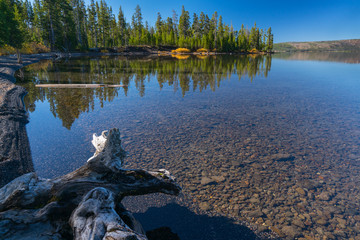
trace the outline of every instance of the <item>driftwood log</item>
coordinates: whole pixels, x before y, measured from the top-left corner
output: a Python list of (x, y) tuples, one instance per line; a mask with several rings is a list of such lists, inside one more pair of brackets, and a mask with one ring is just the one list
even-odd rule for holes
[(182, 189), (176, 184), (175, 179), (167, 170), (161, 169), (157, 171), (131, 170), (122, 169), (122, 165), (126, 155), (121, 146), (120, 133), (118, 129), (103, 132), (100, 137), (94, 134), (92, 142), (96, 149), (94, 156), (90, 158), (84, 166), (66, 175), (53, 179), (44, 179), (39, 177), (33, 172), (20, 176), (0, 189), (0, 239), (113, 239), (142, 240), (147, 239), (141, 226), (130, 213), (120, 204), (123, 197), (131, 195), (140, 195), (159, 192), (176, 196)]

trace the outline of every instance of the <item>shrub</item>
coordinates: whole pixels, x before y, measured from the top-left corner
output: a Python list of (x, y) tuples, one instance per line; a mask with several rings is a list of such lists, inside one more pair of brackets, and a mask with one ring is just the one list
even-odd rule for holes
[[(50, 52), (50, 49), (46, 46), (40, 43), (32, 42), (30, 43), (25, 43), (21, 49), (20, 48), (20, 53), (23, 54), (33, 54)], [(0, 48), (0, 56), (5, 55), (16, 54), (16, 49), (8, 45), (6, 45)]]
[(208, 52), (208, 49), (205, 48), (201, 48), (196, 51), (197, 52), (201, 52), (199, 53)]
[(171, 53), (190, 53), (191, 51), (189, 49), (185, 48), (177, 48), (176, 50), (172, 50)]
[(5, 45), (1, 47), (0, 50), (0, 56), (14, 54), (16, 53), (16, 49), (8, 45)]
[(21, 49), (20, 50), (21, 53), (24, 54), (32, 54), (45, 53), (50, 52), (50, 49), (46, 46), (41, 43), (32, 42), (30, 43), (25, 43)]
[(252, 49), (248, 52), (253, 53), (259, 53), (259, 51), (255, 48)]

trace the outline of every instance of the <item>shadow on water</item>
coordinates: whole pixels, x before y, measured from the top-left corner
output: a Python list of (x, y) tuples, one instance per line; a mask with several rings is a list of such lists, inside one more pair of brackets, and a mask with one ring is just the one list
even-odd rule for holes
[(171, 227), (172, 232), (177, 233), (181, 240), (237, 240), (247, 240), (258, 239), (252, 230), (245, 226), (237, 224), (225, 217), (212, 217), (205, 215), (198, 215), (186, 208), (175, 203), (171, 203), (161, 208), (153, 207), (149, 208), (145, 213), (134, 213), (134, 217), (140, 221), (146, 231), (147, 231), (164, 226)]

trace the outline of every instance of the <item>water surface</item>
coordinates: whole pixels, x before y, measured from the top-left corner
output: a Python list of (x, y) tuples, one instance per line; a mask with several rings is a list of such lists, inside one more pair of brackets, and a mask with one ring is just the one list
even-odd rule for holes
[[(360, 83), (359, 79), (360, 65), (328, 60), (321, 57), (298, 61), (299, 57), (276, 56), (254, 56), (183, 57), (179, 59), (166, 57), (133, 59), (118, 57), (72, 59), (53, 62), (45, 61), (24, 68), (24, 78), (18, 80), (30, 93), (23, 99), (30, 114), (30, 122), (27, 126), (35, 168), (39, 175), (45, 177), (59, 176), (80, 167), (94, 152), (90, 142), (92, 133), (115, 127), (121, 130), (124, 147), (129, 154), (124, 167), (149, 169), (166, 168), (173, 173), (183, 187), (185, 202), (194, 213), (206, 212), (253, 223), (263, 233), (269, 228), (282, 236), (321, 238), (347, 238), (360, 236), (359, 194), (360, 148)], [(36, 88), (36, 83), (103, 83), (128, 85), (123, 88), (74, 89)]]

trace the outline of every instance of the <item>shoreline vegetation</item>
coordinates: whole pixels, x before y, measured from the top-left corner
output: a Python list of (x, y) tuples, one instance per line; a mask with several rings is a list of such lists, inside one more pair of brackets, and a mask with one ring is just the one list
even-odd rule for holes
[[(199, 14), (195, 13), (190, 18), (190, 13), (182, 7), (180, 17), (174, 9), (171, 17), (163, 19), (160, 13), (157, 13), (157, 19), (154, 26), (150, 26), (148, 22), (143, 20), (141, 9), (138, 4), (130, 22), (125, 19), (121, 6), (117, 17), (113, 12), (112, 7), (102, 0), (98, 1), (91, 0), (90, 4), (86, 5), (84, 0), (36, 0), (32, 1), (26, 0), (13, 1), (9, 0), (0, 0), (0, 55), (16, 53), (20, 58), (20, 54), (31, 54), (49, 52), (84, 52), (98, 50), (106, 52), (112, 49), (117, 52), (121, 49), (132, 48), (147, 46), (151, 48), (166, 48), (172, 50), (180, 48), (185, 48), (198, 54), (227, 53), (247, 53), (272, 52), (273, 44), (273, 35), (271, 27), (267, 29), (261, 29), (255, 24), (249, 29), (242, 26), (238, 31), (230, 24), (224, 23), (222, 16), (215, 11), (211, 17), (203, 12)], [(173, 54), (180, 54), (178, 51)]]

